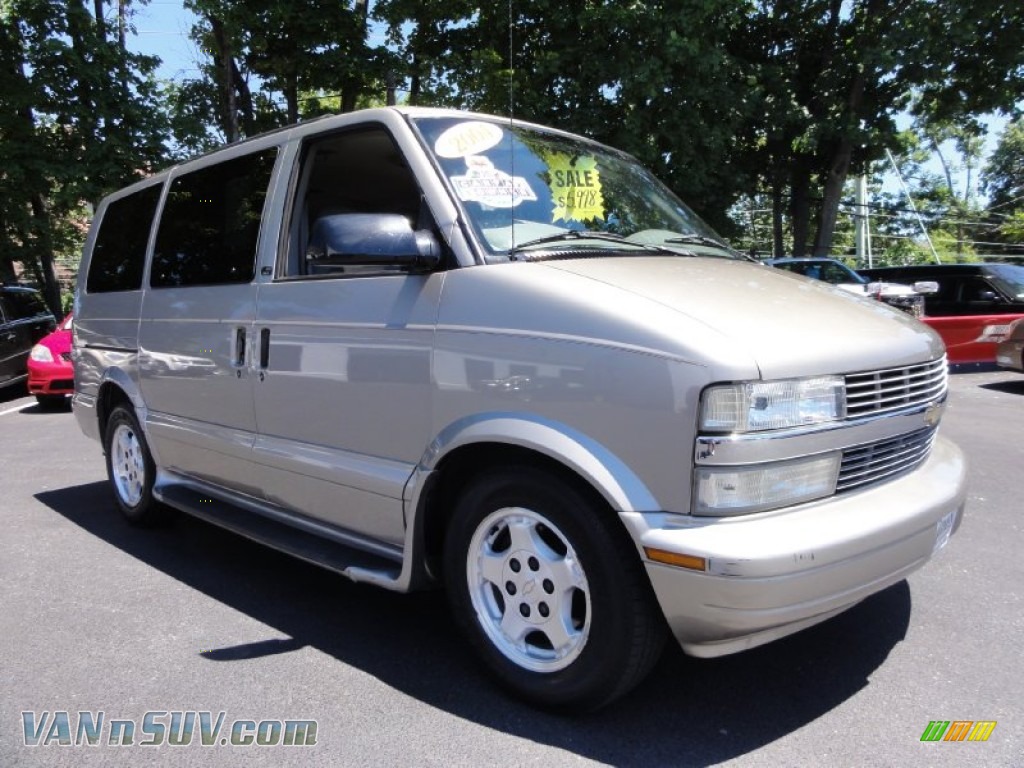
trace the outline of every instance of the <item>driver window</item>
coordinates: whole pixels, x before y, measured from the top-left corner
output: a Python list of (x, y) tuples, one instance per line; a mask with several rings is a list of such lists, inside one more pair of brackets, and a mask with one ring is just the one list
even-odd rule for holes
[(850, 276), (842, 269), (832, 264), (825, 264), (823, 270), (823, 279), (827, 282), (833, 284), (847, 283), (851, 282)]
[(401, 152), (385, 129), (373, 127), (316, 138), (306, 142), (301, 153), (302, 163), (289, 225), (289, 243), (284, 277), (389, 274), (398, 271), (397, 267), (344, 265), (333, 258), (328, 265), (316, 257), (323, 252), (323, 244), (316, 242), (318, 234), (338, 228), (325, 226), (332, 216), (339, 214), (397, 214), (407, 218), (412, 228), (436, 230), (418, 185)]
[(992, 302), (992, 296), (995, 292), (992, 286), (986, 281), (980, 278), (972, 277), (967, 280), (962, 284), (961, 291), (961, 301), (966, 302)]

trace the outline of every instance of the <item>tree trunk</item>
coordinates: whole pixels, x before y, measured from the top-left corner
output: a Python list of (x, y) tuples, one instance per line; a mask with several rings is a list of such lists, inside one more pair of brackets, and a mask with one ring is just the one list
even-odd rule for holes
[(236, 60), (232, 57), (231, 62), (232, 83), (237, 97), (237, 105), (239, 112), (239, 124), (244, 135), (252, 135), (255, 131), (255, 114), (251, 91), (247, 81), (239, 69)]
[(221, 110), (222, 114), (221, 127), (229, 144), (238, 141), (241, 137), (238, 119), (238, 110), (234, 85), (234, 62), (231, 47), (223, 24), (219, 18), (210, 15), (206, 17), (210, 23), (215, 47), (215, 67), (221, 99)]
[[(354, 77), (346, 77), (342, 85), (341, 110), (344, 113), (355, 111), (360, 89), (358, 78)], [(368, 18), (368, 0), (354, 0), (353, 11), (357, 18), (357, 25), (362, 31), (361, 39), (365, 41)], [(364, 52), (362, 58), (365, 59), (365, 45), (360, 45)]]
[(879, 13), (887, 6), (885, 0), (869, 0), (863, 8), (863, 19), (857, 33), (858, 37), (859, 63), (851, 80), (844, 112), (840, 125), (840, 135), (828, 166), (828, 172), (823, 193), (822, 205), (814, 249), (814, 255), (826, 256), (830, 253), (842, 192), (850, 167), (853, 151), (851, 133), (861, 120), (869, 71), (873, 71), (872, 60), (875, 56), (872, 47), (878, 43), (870, 38), (876, 25), (890, 22), (892, 16), (902, 4), (888, 8), (886, 14), (880, 18)]
[(287, 123), (292, 124), (299, 122), (297, 86), (297, 73), (293, 70), (287, 74), (285, 86), (285, 95), (287, 110)]
[(790, 209), (790, 216), (792, 223), (793, 245), (793, 256), (799, 258), (806, 256), (809, 237), (810, 209), (809, 197), (810, 173), (806, 167), (806, 160), (801, 160), (792, 170)]
[(783, 195), (783, 184), (777, 180), (772, 185), (771, 199), (772, 203), (772, 256), (775, 258), (780, 258), (785, 256), (784, 242), (784, 233), (783, 218), (784, 214)]
[(51, 312), (58, 318), (62, 318), (63, 314), (59, 284), (55, 273), (51, 224), (48, 207), (42, 193), (32, 194), (31, 203), (33, 222), (38, 244), (39, 265), (41, 269), (43, 281), (42, 293)]
[[(23, 190), (24, 195), (19, 202), (19, 207), (27, 202), (31, 215), (26, 223), (31, 231), (27, 232), (18, 227), (18, 237), (21, 242), (21, 259), (28, 269), (34, 273), (42, 286), (44, 299), (55, 316), (62, 317), (60, 290), (55, 273), (51, 223), (46, 198), (50, 191), (50, 182), (42, 173), (28, 179), (31, 188)], [(37, 143), (37, 128), (33, 111), (29, 104), (23, 103), (17, 111), (17, 133), (19, 142)], [(12, 41), (15, 53), (8, 72), (15, 78), (22, 81), (27, 87), (28, 79), (25, 74), (25, 65), (22, 47), (23, 42), (15, 30)], [(69, 19), (73, 15), (69, 5)], [(29, 254), (33, 258), (25, 258)]]
[(127, 0), (118, 0), (118, 44), (122, 51), (126, 49), (127, 12)]
[(94, 0), (94, 12), (97, 35), (101, 41), (106, 41), (106, 26), (103, 5), (103, 0)]
[(849, 170), (852, 153), (852, 143), (845, 135), (839, 142), (828, 171), (823, 191), (822, 208), (820, 215), (813, 253), (814, 257), (829, 257), (843, 189)]

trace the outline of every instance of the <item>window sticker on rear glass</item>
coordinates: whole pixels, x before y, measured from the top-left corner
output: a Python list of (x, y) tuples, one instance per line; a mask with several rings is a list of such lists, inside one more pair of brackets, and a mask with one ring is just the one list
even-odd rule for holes
[(497, 145), (502, 140), (504, 133), (500, 127), (491, 123), (480, 121), (467, 121), (448, 128), (435, 140), (434, 151), (438, 156), (446, 158), (456, 158), (479, 154)]
[(449, 177), (459, 199), (465, 202), (477, 202), (495, 208), (514, 208), (524, 201), (534, 201), (538, 198), (524, 177), (514, 177), (494, 167), (488, 158), (481, 156), (469, 156), (465, 158), (467, 166), (466, 175)]
[(595, 157), (589, 156), (573, 157), (564, 153), (549, 153), (544, 157), (548, 167), (549, 184), (554, 205), (552, 217), (553, 222), (558, 220), (583, 222), (593, 219), (605, 219), (605, 214), (600, 175)]

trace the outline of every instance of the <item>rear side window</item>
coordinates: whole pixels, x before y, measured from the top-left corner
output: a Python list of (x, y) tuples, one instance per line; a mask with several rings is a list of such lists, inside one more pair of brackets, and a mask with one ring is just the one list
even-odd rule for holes
[(108, 206), (101, 222), (91, 257), (86, 289), (90, 293), (137, 290), (141, 288), (142, 278), (147, 246), (152, 222), (160, 196), (161, 186), (157, 184), (117, 200)]
[(277, 151), (271, 149), (226, 161), (176, 178), (172, 183), (163, 209), (154, 252), (150, 282), (153, 287), (170, 287), (251, 282), (254, 274), (258, 238), (263, 208)]

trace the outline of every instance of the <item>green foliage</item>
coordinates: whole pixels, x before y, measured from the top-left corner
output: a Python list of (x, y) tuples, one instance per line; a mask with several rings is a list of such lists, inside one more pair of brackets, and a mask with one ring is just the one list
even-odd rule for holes
[(1014, 211), (1006, 217), (998, 227), (999, 233), (1008, 241), (1017, 244), (1024, 243), (1024, 209), (1020, 209)]
[(1008, 124), (1001, 135), (998, 144), (985, 166), (982, 177), (985, 189), (989, 197), (991, 210), (1002, 209), (1004, 213), (1012, 214), (1024, 209), (1024, 118), (1018, 118)]
[(416, 3), (394, 0), (378, 4), (376, 14), (390, 24), (392, 39), (407, 46), (403, 61), (410, 86), (410, 103), (434, 103), (514, 116), (582, 133), (635, 154), (713, 224), (728, 225), (726, 210), (748, 184), (732, 160), (737, 133), (746, 112), (740, 67), (726, 49), (726, 43), (742, 23), (743, 2), (739, 0), (695, 0), (645, 4), (587, 0), (518, 0), (510, 6), (504, 2), (477, 7), (467, 3)]
[[(645, 3), (604, 0), (516, 0), (482, 5), (462, 0), (184, 0), (199, 18), (192, 35), (201, 53), (200, 76), (178, 83), (154, 83), (154, 61), (128, 53), (108, 19), (95, 19), (83, 0), (0, 0), (0, 272), (16, 258), (45, 278), (48, 263), (76, 247), (76, 208), (166, 162), (296, 120), (387, 103), (451, 106), (507, 114), (586, 134), (638, 156), (700, 213), (729, 235), (752, 224), (758, 234), (741, 243), (746, 249), (843, 254), (853, 249), (849, 220), (840, 216), (848, 175), (873, 168), (888, 148), (900, 157), (929, 225), (947, 230), (936, 245), (958, 259), (972, 257), (968, 243), (990, 236), (967, 224), (980, 216), (972, 182), (955, 189), (956, 162), (969, 177), (980, 166), (979, 113), (1012, 109), (1024, 87), (1024, 5), (1006, 0), (932, 0), (895, 4), (877, 0), (668, 0)], [(984, 172), (985, 188), (1005, 220), (994, 217), (992, 239), (1018, 237), (1017, 199), (1024, 196), (1024, 127), (1017, 121)], [(901, 259), (932, 258), (902, 210), (906, 201), (890, 200), (892, 219), (873, 219), (878, 245)], [(906, 108), (919, 118), (912, 132), (900, 133), (893, 117)], [(921, 165), (938, 151), (948, 172), (929, 176)], [(125, 4), (95, 0), (109, 17)]]
[(166, 154), (166, 117), (158, 105), (156, 85), (151, 75), (157, 61), (127, 52), (103, 18), (96, 20), (82, 2), (48, 0), (5, 0), (0, 18), (0, 215), (0, 270), (8, 273), (17, 261), (42, 285), (52, 309), (59, 310), (60, 302), (54, 269), (55, 258), (79, 244), (82, 230), (75, 222), (84, 201), (95, 202), (106, 193), (133, 181), (163, 161)]

